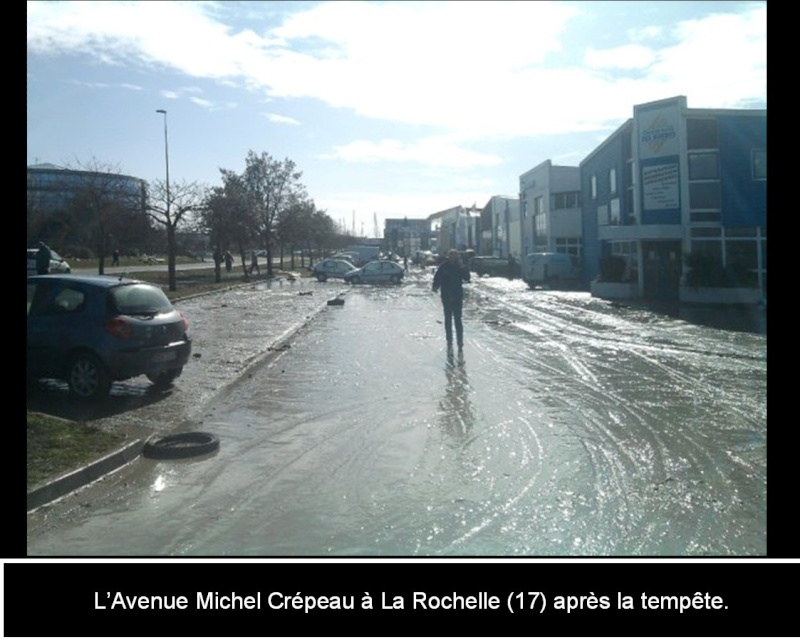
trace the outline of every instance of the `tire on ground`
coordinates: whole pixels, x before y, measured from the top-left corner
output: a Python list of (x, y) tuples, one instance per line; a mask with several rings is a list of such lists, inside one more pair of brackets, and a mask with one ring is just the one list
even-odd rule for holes
[(166, 436), (161, 438), (148, 440), (143, 447), (142, 455), (149, 458), (162, 459), (176, 459), (197, 456), (212, 453), (219, 448), (220, 444), (218, 437), (208, 432), (184, 432)]

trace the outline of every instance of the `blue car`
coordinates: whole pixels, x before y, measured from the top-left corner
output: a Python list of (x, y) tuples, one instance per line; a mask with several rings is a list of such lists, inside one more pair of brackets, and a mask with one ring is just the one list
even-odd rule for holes
[(92, 400), (105, 396), (114, 381), (145, 375), (156, 385), (169, 386), (181, 373), (191, 354), (191, 340), (188, 334), (188, 320), (178, 311), (159, 287), (142, 281), (109, 276), (44, 275), (27, 277), (27, 342), (26, 346), (27, 374), (28, 379), (53, 378), (67, 381), (71, 394), (81, 399)]

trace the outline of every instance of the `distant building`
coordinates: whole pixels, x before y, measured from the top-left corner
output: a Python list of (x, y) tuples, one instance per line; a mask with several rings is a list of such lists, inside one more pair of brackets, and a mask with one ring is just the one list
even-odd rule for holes
[(387, 218), (384, 223), (384, 243), (387, 250), (397, 254), (402, 257), (413, 257), (417, 251), (431, 249), (431, 229), (429, 219), (413, 219), (405, 218)]
[(452, 248), (462, 251), (471, 250), (475, 251), (478, 246), (478, 239), (477, 234), (480, 211), (476, 206), (465, 207), (461, 205), (432, 214), (428, 217), (435, 249), (431, 249), (436, 253), (442, 255)]
[(143, 211), (145, 210), (146, 182), (142, 179), (120, 174), (67, 169), (53, 164), (46, 163), (27, 166), (27, 197), (28, 207), (46, 213), (58, 212), (70, 206), (76, 196), (89, 188), (104, 189), (111, 191), (127, 203), (132, 202)]
[[(593, 294), (608, 296), (609, 290), (618, 296), (690, 302), (753, 302), (766, 297), (766, 110), (690, 109), (684, 96), (634, 106), (634, 117), (624, 123), (580, 164), (585, 258), (583, 265), (586, 282), (598, 279), (612, 282), (592, 285)], [(603, 273), (605, 264), (624, 265), (613, 274)]]
[(583, 246), (580, 167), (552, 165), (551, 160), (547, 160), (519, 176), (520, 196), (522, 253), (526, 255), (535, 252), (560, 252), (574, 255), (581, 262), (583, 258)]
[(493, 195), (481, 211), (479, 221), (479, 245), (477, 251), (480, 255), (486, 255), (500, 257), (507, 257), (512, 254), (519, 261), (522, 256), (522, 241), (520, 211), (520, 198)]

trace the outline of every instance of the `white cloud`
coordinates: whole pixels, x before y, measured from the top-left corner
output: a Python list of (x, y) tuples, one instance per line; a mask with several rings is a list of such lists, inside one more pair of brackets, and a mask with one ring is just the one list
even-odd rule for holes
[[(655, 29), (629, 33), (631, 43), (608, 49), (587, 42), (583, 65), (562, 50), (562, 41), (573, 19), (580, 15), (575, 5), (558, 2), (408, 2), (384, 3), (343, 1), (317, 4), (291, 13), (280, 4), (246, 3), (244, 10), (267, 25), (276, 10), (285, 13), (284, 21), (261, 33), (236, 26), (238, 3), (173, 2), (28, 2), (28, 50), (35, 53), (90, 52), (98, 59), (116, 63), (126, 60), (169, 67), (195, 77), (240, 84), (270, 97), (311, 98), (375, 119), (435, 127), (463, 141), (489, 136), (507, 137), (608, 128), (630, 114), (631, 105), (680, 93), (689, 96), (691, 106), (712, 101), (714, 106), (734, 106), (739, 100), (766, 100), (766, 5), (756, 5), (747, 11), (734, 4), (731, 12), (685, 22), (671, 32), (668, 48)], [(364, 149), (365, 154), (391, 151), (384, 143), (375, 143), (376, 149)], [(636, 44), (654, 37), (663, 48)], [(636, 71), (636, 77), (625, 78), (625, 70)], [(592, 11), (590, 2), (581, 10)]]
[(496, 155), (479, 153), (468, 150), (442, 138), (427, 138), (411, 143), (406, 143), (396, 140), (387, 139), (376, 142), (365, 140), (359, 140), (335, 148), (335, 154), (323, 156), (351, 162), (367, 162), (388, 161), (401, 163), (410, 162), (437, 167), (461, 168), (499, 165), (503, 160)]
[(584, 60), (587, 66), (591, 68), (622, 69), (642, 69), (651, 65), (655, 58), (653, 52), (650, 48), (640, 45), (631, 44), (604, 50), (590, 48), (585, 52)]
[(300, 125), (299, 121), (293, 118), (273, 113), (266, 113), (265, 116), (269, 121), (274, 123), (281, 124)]

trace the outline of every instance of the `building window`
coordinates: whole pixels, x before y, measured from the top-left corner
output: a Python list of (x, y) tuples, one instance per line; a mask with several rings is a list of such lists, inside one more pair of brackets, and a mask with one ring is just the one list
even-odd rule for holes
[(752, 155), (753, 178), (756, 180), (767, 180), (767, 157), (766, 150), (753, 150)]
[(707, 152), (705, 153), (690, 153), (688, 157), (689, 163), (689, 180), (718, 179), (719, 175), (718, 169), (717, 152)]
[(534, 216), (544, 213), (543, 200), (543, 196), (537, 196), (534, 200)]
[(718, 143), (716, 120), (707, 118), (687, 118), (686, 122), (687, 136), (687, 148), (691, 150), (698, 149), (718, 149)]
[(625, 269), (623, 275), (623, 281), (634, 282), (638, 279), (638, 260), (637, 243), (634, 241), (611, 241), (611, 255), (620, 256), (624, 258), (625, 262)]
[(720, 186), (717, 180), (712, 182), (698, 182), (689, 184), (689, 198), (690, 208), (692, 211), (700, 209), (720, 211), (721, 207), (721, 199)]
[(608, 205), (602, 205), (597, 208), (598, 224), (600, 226), (606, 226), (609, 224), (609, 220)]
[(580, 261), (582, 258), (582, 239), (579, 237), (563, 237), (555, 239), (555, 251), (559, 253), (566, 253), (575, 256)]
[(591, 199), (595, 200), (596, 198), (597, 200), (597, 179), (596, 175), (592, 175), (591, 178)]
[(621, 219), (620, 198), (614, 198), (609, 201), (609, 224), (613, 225), (617, 225), (621, 224)]
[(609, 171), (609, 192), (614, 195), (617, 191), (617, 183), (616, 168), (611, 168)]
[(565, 192), (552, 194), (551, 198), (552, 204), (551, 209), (554, 210), (578, 208), (580, 205), (580, 192), (576, 191), (571, 192)]

